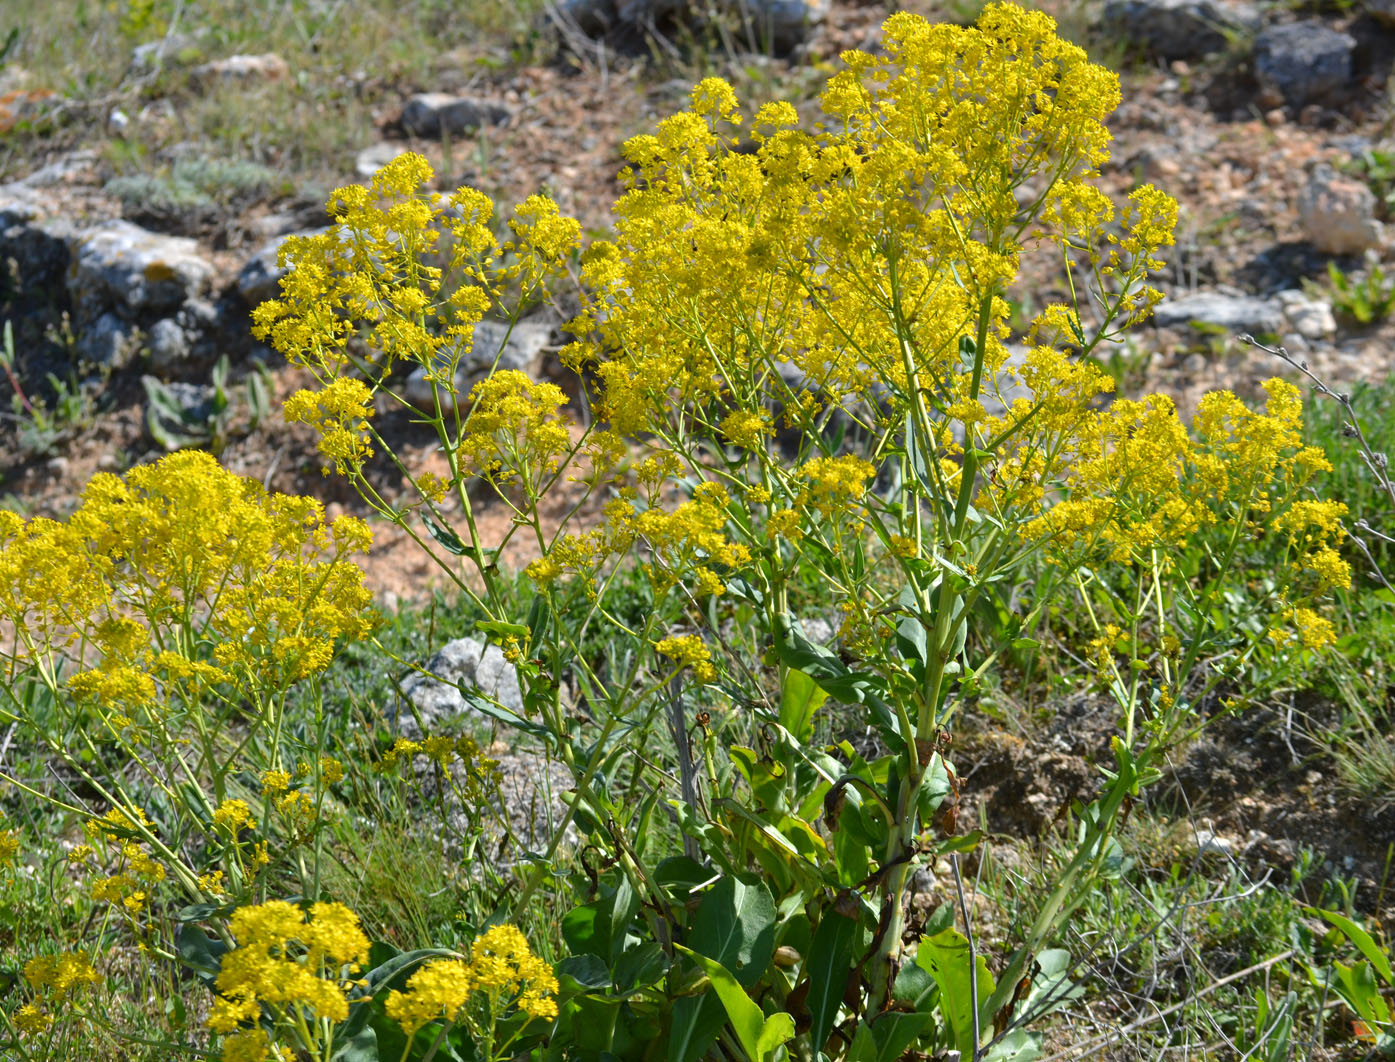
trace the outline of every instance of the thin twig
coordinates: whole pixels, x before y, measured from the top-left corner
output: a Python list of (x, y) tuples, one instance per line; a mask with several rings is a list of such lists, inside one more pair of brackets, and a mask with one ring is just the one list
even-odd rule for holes
[(1217, 980), (1193, 995), (1145, 1018), (1137, 1020), (1113, 1033), (1103, 1035), (1083, 1045), (1076, 1045), (1071, 1048), (1046, 1057), (1039, 1062), (1072, 1062), (1076, 1059), (1084, 1058), (1099, 1048), (1164, 1019), (1207, 995), (1228, 984), (1260, 971), (1265, 970), (1296, 955), (1293, 948), (1282, 953)]
[(960, 913), (964, 923), (966, 937), (968, 942), (970, 970), (971, 1005), (973, 1029), (973, 1044), (972, 1061), (977, 1062), (980, 1056), (981, 1031), (979, 1010), (976, 943), (964, 893), (958, 853), (951, 852), (950, 859)]

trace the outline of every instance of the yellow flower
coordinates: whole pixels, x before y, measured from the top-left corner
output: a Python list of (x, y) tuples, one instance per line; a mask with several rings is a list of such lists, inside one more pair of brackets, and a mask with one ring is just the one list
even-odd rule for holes
[(39, 1009), (36, 1005), (29, 1003), (20, 1007), (14, 1014), (14, 1021), (17, 1028), (22, 1034), (29, 1036), (36, 1036), (46, 1031), (52, 1024), (53, 1020), (51, 1015)]
[(219, 997), (206, 1020), (209, 1027), (219, 1033), (229, 1033), (259, 1016), (261, 1003), (284, 1013), (342, 1022), (348, 1015), (347, 993), (351, 978), (368, 955), (369, 946), (356, 917), (348, 908), (336, 903), (315, 903), (305, 910), (280, 900), (241, 908), (234, 912), (228, 926), (237, 943), (224, 957), (216, 982)]
[(304, 423), (314, 428), (319, 435), (317, 446), (321, 454), (330, 459), (334, 470), (340, 474), (360, 472), (363, 464), (373, 453), (364, 426), (371, 417), (371, 392), (361, 381), (350, 377), (338, 377), (317, 392), (299, 390), (284, 403), (284, 415), (287, 423)]
[(215, 826), (225, 829), (234, 836), (242, 828), (256, 829), (256, 822), (252, 815), (251, 808), (245, 800), (234, 798), (225, 800), (213, 813), (212, 820)]
[(459, 447), (465, 466), (478, 474), (500, 481), (518, 476), (526, 490), (536, 494), (546, 476), (557, 469), (572, 445), (570, 435), (559, 410), (568, 400), (556, 384), (532, 382), (524, 372), (502, 369), (476, 385), (471, 392), (472, 406)]
[(408, 979), (406, 992), (394, 990), (390, 992), (385, 1005), (387, 1015), (400, 1023), (408, 1037), (429, 1022), (438, 1018), (454, 1021), (468, 1000), (473, 986), (473, 980), (470, 968), (460, 960), (432, 959)]
[(701, 682), (709, 683), (717, 681), (717, 672), (711, 661), (711, 654), (700, 638), (694, 635), (684, 635), (665, 638), (656, 643), (655, 648), (661, 654), (675, 660), (680, 667), (691, 667), (696, 678)]
[(83, 986), (99, 982), (101, 978), (85, 955), (65, 952), (55, 956), (41, 956), (30, 960), (23, 968), (23, 976), (35, 990), (45, 990), (54, 1003), (62, 1002), (72, 993)]
[(762, 410), (747, 410), (739, 409), (731, 412), (721, 423), (721, 433), (731, 444), (745, 449), (754, 450), (762, 447), (767, 439), (773, 432), (766, 413)]
[(492, 1010), (501, 1005), (514, 1005), (531, 1019), (556, 1018), (558, 983), (550, 965), (531, 953), (527, 940), (516, 927), (506, 924), (492, 927), (473, 942), (468, 962), (458, 959), (431, 959), (408, 979), (406, 991), (392, 990), (385, 1005), (386, 1013), (401, 1024), (409, 1037), (428, 1022), (439, 1019), (460, 1021), (475, 992), (484, 997), (483, 1004)]

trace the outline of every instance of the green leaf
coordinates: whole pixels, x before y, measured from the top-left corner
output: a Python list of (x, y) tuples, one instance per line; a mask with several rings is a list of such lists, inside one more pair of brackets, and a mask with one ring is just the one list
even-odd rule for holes
[(551, 619), (551, 607), (547, 594), (539, 593), (534, 597), (531, 605), (527, 624), (529, 631), (527, 646), (529, 655), (536, 656), (549, 627)]
[(495, 635), (500, 638), (507, 638), (511, 637), (521, 640), (528, 638), (531, 633), (530, 628), (525, 625), (502, 621), (480, 620), (475, 623), (476, 630)]
[(714, 993), (705, 992), (700, 995), (682, 996), (674, 1002), (669, 1032), (668, 1062), (697, 1062), (714, 1042), (726, 1019), (724, 1009), (718, 997)]
[(813, 716), (827, 699), (828, 695), (807, 673), (797, 669), (788, 669), (785, 674), (778, 722), (801, 742), (809, 741), (813, 733)]
[(855, 947), (860, 936), (860, 927), (857, 920), (840, 914), (834, 906), (826, 910), (814, 934), (804, 972), (810, 982), (807, 1004), (811, 1015), (810, 1044), (814, 1051), (821, 1051), (836, 1021), (855, 956)]
[(875, 1017), (870, 1026), (876, 1046), (875, 1062), (897, 1062), (920, 1037), (930, 1020), (929, 1013), (908, 1013), (893, 1011), (887, 1011)]
[(377, 1032), (370, 1026), (366, 1026), (341, 1042), (331, 1057), (334, 1062), (379, 1062), (379, 1046)]
[(198, 926), (186, 923), (178, 926), (176, 934), (176, 948), (181, 959), (208, 987), (213, 988), (221, 965), (221, 958), (229, 950), (227, 944), (220, 939), (208, 935)]
[(897, 974), (893, 991), (893, 998), (899, 1002), (907, 1003), (916, 1011), (929, 1011), (938, 992), (938, 986), (929, 972), (915, 962), (903, 963)]
[(553, 745), (554, 733), (542, 724), (535, 722), (517, 714), (497, 704), (483, 696), (472, 687), (462, 683), (455, 685), (465, 703), (473, 709), (485, 715), (498, 720), (515, 729), (533, 735), (549, 745)]
[(977, 956), (977, 1001), (973, 995), (968, 940), (954, 928), (947, 928), (934, 935), (923, 938), (917, 950), (916, 962), (928, 971), (936, 981), (941, 991), (940, 1009), (948, 1026), (954, 1048), (971, 1057), (977, 1046), (974, 1042), (974, 1012), (991, 995), (995, 981), (982, 955)]
[(932, 755), (931, 760), (922, 776), (916, 796), (918, 814), (923, 823), (930, 823), (945, 797), (953, 790), (942, 756), (937, 753)]
[(561, 985), (573, 991), (591, 991), (608, 989), (612, 983), (612, 976), (605, 962), (599, 956), (589, 953), (569, 955), (557, 963), (553, 969)]
[[(903, 658), (909, 663), (912, 674), (918, 680), (923, 680), (928, 666), (928, 639), (927, 632), (920, 618), (914, 612), (901, 618), (896, 629), (896, 641), (898, 650)], [(900, 605), (907, 610), (915, 610), (916, 602), (910, 587), (906, 586), (902, 590), (898, 600)]]
[(449, 552), (457, 556), (464, 556), (469, 552), (468, 548), (455, 532), (449, 528), (436, 522), (429, 517), (423, 516), (423, 520), (433, 538), (444, 548)]
[(734, 877), (726, 876), (702, 897), (690, 934), (690, 944), (693, 949), (725, 966), (743, 986), (750, 987), (761, 977), (773, 957), (776, 908), (770, 893), (762, 883), (748, 885)]
[(1337, 964), (1333, 967), (1336, 977), (1337, 991), (1357, 1015), (1368, 1023), (1388, 1025), (1391, 1019), (1389, 1006), (1380, 994), (1373, 969), (1369, 963), (1362, 962), (1350, 967)]
[(410, 974), (428, 959), (454, 957), (456, 953), (445, 949), (418, 949), (402, 952), (383, 942), (375, 942), (370, 953), (370, 960), (374, 965), (362, 978), (365, 984), (355, 987), (350, 994), (351, 999), (372, 996), (387, 988), (402, 988)]
[(1395, 978), (1389, 956), (1359, 924), (1337, 912), (1308, 907), (1305, 912), (1323, 918), (1343, 933), (1371, 963), (1374, 969), (1387, 984), (1395, 985)]
[(1041, 1052), (1039, 1038), (1025, 1029), (1019, 1028), (1010, 1031), (981, 1057), (984, 1062), (1032, 1062), (1040, 1056)]
[(676, 943), (675, 948), (698, 964), (707, 975), (727, 1014), (728, 1019), (741, 1044), (753, 1062), (767, 1062), (776, 1049), (795, 1035), (794, 1017), (784, 1012), (779, 1012), (767, 1018), (730, 971), (723, 964)]

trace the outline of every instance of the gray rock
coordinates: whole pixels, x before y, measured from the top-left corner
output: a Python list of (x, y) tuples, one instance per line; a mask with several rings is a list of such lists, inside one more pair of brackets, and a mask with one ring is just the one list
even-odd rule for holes
[(1103, 22), (1108, 30), (1160, 57), (1167, 59), (1194, 59), (1225, 49), (1230, 35), (1256, 28), (1261, 20), (1258, 11), (1251, 3), (1220, 0), (1108, 0), (1103, 11)]
[[(1283, 314), (1291, 330), (1304, 340), (1319, 340), (1331, 338), (1336, 333), (1336, 324), (1332, 306), (1329, 302), (1309, 295), (1302, 290), (1290, 289), (1278, 293), (1275, 298), (1282, 308)], [(1284, 335), (1285, 344), (1289, 346), (1290, 336)]]
[(521, 688), (515, 666), (507, 660), (499, 646), (491, 644), (485, 648), (475, 672), (475, 685), (480, 691), (517, 715), (524, 715), (524, 706)]
[(147, 73), (176, 59), (197, 50), (198, 42), (195, 37), (187, 34), (176, 33), (158, 40), (138, 45), (132, 50), (131, 69), (137, 73)]
[(493, 102), (454, 96), (444, 93), (424, 93), (412, 96), (404, 106), (401, 118), (402, 129), (415, 136), (437, 138), (443, 135), (458, 136), (469, 134), (486, 125), (501, 125), (512, 115), (509, 109)]
[(1352, 53), (1357, 41), (1350, 35), (1333, 30), (1315, 19), (1268, 27), (1259, 34), (1255, 42), (1254, 63), (1256, 75), (1261, 84), (1277, 91), (1291, 107), (1300, 108), (1308, 104), (1329, 100), (1350, 84), (1352, 76)]
[(216, 393), (213, 386), (179, 381), (164, 384), (163, 387), (174, 400), (184, 421), (190, 424), (201, 424), (207, 422), (214, 414)]
[[(465, 403), (472, 385), (493, 370), (520, 370), (535, 379), (540, 375), (543, 353), (552, 341), (553, 325), (540, 322), (520, 321), (510, 330), (508, 324), (492, 321), (481, 321), (475, 327), (472, 350), (462, 358), (453, 382), (456, 404)], [(435, 411), (435, 401), (432, 384), (427, 380), (425, 368), (417, 368), (409, 376), (404, 389), (405, 398), (415, 406), (426, 411)]]
[(124, 220), (114, 220), (88, 230), (78, 237), (71, 287), (72, 296), (82, 316), (95, 316), (107, 307), (133, 312), (177, 310), (189, 298), (206, 291), (215, 273), (212, 263), (201, 254), (194, 240), (153, 233)]
[(721, 11), (738, 21), (744, 34), (753, 39), (745, 42), (759, 49), (769, 47), (778, 53), (785, 52), (802, 43), (809, 37), (811, 30), (827, 21), (831, 0), (724, 0), (718, 6)]
[(211, 332), (223, 325), (225, 317), (225, 312), (208, 300), (201, 298), (192, 298), (186, 301), (175, 316), (177, 323), (188, 333), (192, 335)]
[(1232, 333), (1276, 333), (1282, 328), (1283, 320), (1279, 309), (1270, 301), (1250, 296), (1233, 296), (1216, 293), (1201, 293), (1175, 299), (1169, 298), (1158, 304), (1153, 313), (1154, 325), (1163, 328), (1178, 328), (1185, 331), (1193, 321), (1219, 326)]
[(76, 351), (82, 359), (93, 364), (118, 370), (128, 365), (136, 352), (135, 330), (131, 324), (114, 313), (108, 312), (100, 315), (93, 324), (82, 332), (76, 343)]
[(171, 369), (188, 358), (192, 347), (191, 338), (175, 319), (165, 318), (156, 322), (150, 329), (147, 345), (151, 362), (155, 368), (164, 371)]
[(590, 37), (599, 37), (615, 31), (642, 33), (657, 28), (663, 32), (676, 19), (686, 20), (688, 29), (702, 29), (707, 10), (736, 30), (734, 43), (783, 53), (807, 40), (812, 30), (826, 21), (831, 7), (831, 0), (713, 0), (712, 4), (698, 5), (686, 0), (558, 0), (549, 14), (566, 29), (577, 30)]
[(558, 0), (551, 8), (550, 17), (559, 21), (564, 28), (573, 28), (589, 36), (598, 37), (606, 33), (620, 22), (615, 0)]
[(74, 235), (74, 227), (64, 219), (48, 216), (50, 209), (58, 209), (44, 194), (19, 185), (0, 186), (0, 263), (13, 261), (19, 290), (28, 304), (62, 302), (66, 289), (66, 279), (72, 257), (70, 246)]
[(204, 64), (191, 71), (193, 81), (207, 85), (217, 82), (272, 82), (287, 79), (290, 74), (289, 66), (283, 58), (273, 53), (257, 55), (236, 55)]
[(1233, 840), (1210, 829), (1199, 829), (1196, 834), (1196, 842), (1199, 855), (1206, 857), (1230, 858), (1235, 852), (1237, 846)]
[(1297, 201), (1299, 217), (1307, 237), (1318, 250), (1332, 255), (1351, 255), (1381, 248), (1386, 240), (1384, 225), (1375, 217), (1377, 202), (1372, 190), (1363, 182), (1337, 173), (1328, 164), (1320, 163), (1313, 167)]
[[(402, 693), (411, 703), (428, 731), (433, 731), (442, 725), (463, 716), (484, 717), (466, 701), (459, 687), (473, 688), (517, 714), (523, 714), (523, 701), (516, 670), (497, 645), (488, 645), (475, 638), (462, 638), (450, 642), (428, 660), (422, 669), (426, 674), (414, 673), (401, 683)], [(397, 727), (404, 736), (417, 737), (422, 732), (411, 710), (405, 706), (398, 712)]]
[(371, 178), (385, 165), (409, 150), (405, 146), (386, 142), (381, 142), (369, 146), (358, 152), (355, 161), (355, 170), (358, 176), (366, 179)]

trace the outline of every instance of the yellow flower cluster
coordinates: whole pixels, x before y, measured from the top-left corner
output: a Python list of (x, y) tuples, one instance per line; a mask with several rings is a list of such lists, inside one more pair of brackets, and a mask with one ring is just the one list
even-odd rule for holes
[(98, 983), (101, 979), (88, 958), (84, 954), (64, 952), (56, 956), (41, 956), (30, 960), (23, 968), (24, 978), (34, 990), (46, 992), (51, 1000), (56, 1003), (66, 1000), (70, 994), (85, 985)]
[(657, 652), (676, 661), (679, 667), (690, 667), (698, 680), (702, 682), (716, 682), (717, 673), (712, 661), (710, 652), (699, 636), (693, 635), (669, 636), (654, 644)]
[(524, 372), (503, 369), (476, 384), (471, 393), (472, 405), (458, 449), (465, 468), (501, 483), (516, 476), (530, 497), (536, 496), (548, 474), (555, 472), (571, 447), (571, 439), (565, 421), (558, 412), (568, 399), (555, 384), (532, 382)]
[(451, 776), (461, 787), (460, 794), (464, 800), (473, 805), (487, 801), (497, 787), (500, 777), (500, 762), (490, 757), (472, 737), (463, 735), (453, 738), (441, 735), (432, 735), (417, 741), (399, 736), (375, 767), (381, 770), (390, 770), (404, 763), (410, 763), (413, 757), (424, 754), (444, 771), (449, 771), (457, 761), (462, 769)]
[(7, 828), (0, 828), (0, 871), (13, 865), (16, 861), (20, 846), (18, 835), (13, 831)]
[(334, 223), (324, 234), (287, 239), (280, 252), (281, 263), (289, 268), (278, 297), (253, 310), (253, 332), (295, 363), (312, 369), (321, 390), (298, 392), (286, 405), (286, 419), (311, 424), (320, 434), (319, 448), (338, 472), (357, 472), (371, 452), (364, 427), (369, 417), (370, 390), (348, 373), (348, 340), (361, 334), (377, 359), (409, 361), (425, 368), (427, 379), (449, 388), (462, 358), (472, 350), (475, 325), (515, 287), (527, 298), (574, 253), (579, 243), (580, 224), (559, 214), (554, 202), (536, 194), (519, 205), (509, 223), (512, 238), (500, 245), (491, 227), (495, 207), (483, 193), (464, 187), (445, 197), (429, 189), (435, 175), (425, 157), (408, 152), (389, 163), (367, 185), (337, 188), (326, 207)]
[(369, 943), (352, 911), (338, 903), (315, 903), (306, 910), (281, 900), (237, 909), (228, 926), (237, 943), (223, 958), (216, 984), (219, 995), (206, 1022), (215, 1032), (232, 1035), (227, 1047), (250, 1051), (258, 1029), (238, 1029), (261, 1019), (263, 1006), (295, 1022), (323, 1018), (335, 1022), (344, 1021), (348, 1012), (347, 990), (369, 953)]
[(15, 1011), (13, 1018), (15, 1025), (21, 1033), (27, 1036), (36, 1036), (46, 1031), (53, 1023), (55, 1009), (85, 986), (100, 983), (101, 977), (84, 954), (64, 952), (56, 956), (37, 956), (25, 964), (22, 971), (23, 977), (32, 990), (33, 998)]
[[(345, 517), (326, 523), (322, 506), (313, 499), (269, 494), (253, 481), (226, 471), (208, 454), (183, 451), (119, 477), (101, 473), (87, 485), (78, 508), (65, 523), (0, 514), (0, 617), (18, 630), (22, 655), (51, 661), (54, 653), (88, 656), (81, 648), (96, 649), (100, 664), (72, 676), (68, 685), (77, 697), (110, 712), (116, 728), (176, 691), (194, 701), (211, 685), (286, 684), (327, 666), (337, 640), (359, 638), (373, 627), (369, 592), (352, 557), (367, 550), (371, 535), (361, 520)], [(197, 658), (198, 647), (183, 637), (188, 630), (216, 640), (215, 664)]]
[[(1101, 552), (1115, 562), (1134, 562), (1148, 557), (1153, 549), (1182, 548), (1197, 532), (1246, 521), (1287, 533), (1300, 548), (1303, 566), (1315, 574), (1321, 589), (1348, 585), (1351, 572), (1330, 547), (1346, 508), (1341, 503), (1297, 500), (1298, 493), (1315, 472), (1329, 467), (1320, 451), (1302, 444), (1300, 399), (1295, 386), (1276, 378), (1263, 385), (1268, 396), (1264, 411), (1252, 410), (1227, 390), (1205, 395), (1188, 434), (1168, 397), (1155, 394), (1142, 401), (1117, 400), (1106, 410), (1091, 414), (1071, 437), (1072, 451), (1061, 455), (1064, 477), (1059, 495), (1040, 494), (1040, 512), (1023, 527), (1026, 537), (1044, 536), (1060, 551)], [(1274, 498), (1288, 499), (1281, 511), (1272, 513)]]
[(242, 799), (234, 798), (223, 801), (213, 814), (212, 819), (214, 825), (234, 836), (242, 829), (256, 829), (256, 821), (247, 802)]
[(362, 381), (351, 377), (338, 377), (317, 392), (301, 389), (291, 396), (284, 405), (284, 417), (288, 423), (305, 423), (314, 428), (319, 436), (317, 447), (320, 453), (330, 459), (334, 470), (340, 474), (357, 473), (372, 453), (364, 426), (371, 417), (372, 394)]
[(533, 1020), (557, 1017), (556, 995), (558, 983), (550, 965), (532, 954), (525, 936), (514, 926), (505, 924), (490, 928), (473, 942), (468, 963), (459, 959), (438, 959), (429, 961), (408, 980), (406, 992), (393, 990), (386, 1001), (386, 1013), (401, 1024), (409, 1037), (430, 1021), (441, 1019), (452, 1022), (469, 1020), (467, 1009), (476, 993), (496, 1018), (503, 1007), (513, 1006)]
[(811, 506), (825, 517), (831, 516), (848, 508), (849, 503), (860, 500), (876, 470), (869, 462), (852, 455), (812, 459), (800, 468), (801, 477), (808, 483), (808, 489), (801, 496), (801, 504)]
[[(781, 399), (791, 422), (803, 423), (819, 404), (808, 395), (791, 396), (773, 369), (783, 361), (798, 369), (812, 391), (877, 401), (888, 389), (901, 410), (919, 394), (944, 408), (981, 416), (977, 391), (1003, 365), (1008, 304), (999, 297), (1028, 243), (1041, 237), (1079, 246), (1084, 234), (1107, 243), (1114, 207), (1092, 186), (1110, 139), (1102, 120), (1119, 100), (1117, 79), (1058, 36), (1047, 14), (992, 2), (974, 27), (935, 25), (916, 15), (896, 14), (885, 25), (882, 56), (849, 51), (820, 99), (825, 120), (812, 133), (803, 131), (790, 104), (766, 104), (750, 123), (754, 152), (739, 151), (738, 100), (729, 85), (710, 77), (694, 88), (691, 108), (627, 143), (615, 241), (595, 243), (583, 257), (583, 275), (596, 297), (576, 326), (580, 341), (564, 352), (564, 362), (593, 366), (600, 380), (600, 413), (622, 435), (675, 429), (688, 411), (719, 409), (722, 435), (734, 445), (754, 449), (765, 429), (757, 418), (767, 396)], [(1142, 314), (1154, 296), (1138, 288), (1158, 248), (1171, 243), (1175, 204), (1147, 187), (1133, 195), (1108, 265), (1119, 275), (1119, 316)], [(984, 300), (991, 309), (983, 379), (963, 371), (960, 340), (972, 335)], [(1035, 185), (1040, 204), (1018, 199)]]

